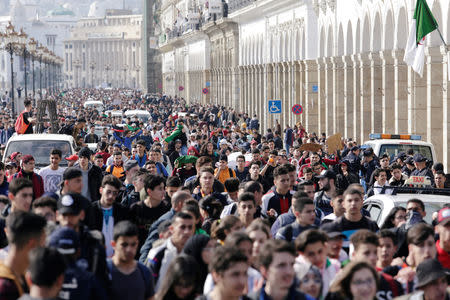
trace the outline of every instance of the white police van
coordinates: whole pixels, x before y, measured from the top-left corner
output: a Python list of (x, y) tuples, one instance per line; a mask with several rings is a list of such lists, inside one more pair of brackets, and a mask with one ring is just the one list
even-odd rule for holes
[(374, 154), (379, 157), (385, 154), (389, 154), (391, 163), (400, 152), (406, 152), (410, 149), (413, 150), (415, 154), (418, 153), (422, 154), (427, 159), (429, 164), (432, 164), (437, 161), (435, 150), (433, 144), (426, 142), (422, 141), (420, 135), (407, 135), (387, 134), (383, 134), (375, 133), (369, 135), (370, 140), (365, 142), (361, 146), (362, 149), (372, 148), (374, 150)]

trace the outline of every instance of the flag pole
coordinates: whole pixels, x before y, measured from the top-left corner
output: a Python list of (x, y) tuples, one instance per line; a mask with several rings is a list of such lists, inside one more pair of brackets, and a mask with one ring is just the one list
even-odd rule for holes
[(438, 27), (436, 28), (438, 32), (440, 37), (444, 44), (446, 48), (447, 51), (447, 45), (439, 29), (439, 27)]

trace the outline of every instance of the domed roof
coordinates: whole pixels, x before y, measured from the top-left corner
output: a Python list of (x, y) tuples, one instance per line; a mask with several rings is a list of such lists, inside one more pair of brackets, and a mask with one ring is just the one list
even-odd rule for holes
[(75, 13), (71, 10), (61, 7), (48, 11), (47, 15), (50, 16), (75, 16)]

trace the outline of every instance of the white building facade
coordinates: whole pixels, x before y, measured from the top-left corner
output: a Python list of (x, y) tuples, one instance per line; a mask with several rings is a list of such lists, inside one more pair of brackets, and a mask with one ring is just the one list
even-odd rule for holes
[[(422, 79), (403, 62), (404, 51), (415, 6), (416, 0), (228, 0), (228, 16), (214, 21), (202, 22), (198, 29), (186, 30), (186, 22), (180, 27), (180, 21), (192, 11), (195, 4), (172, 0), (163, 2), (162, 20), (165, 31), (160, 41), (163, 62), (163, 88), (166, 93), (184, 96), (189, 100), (200, 100), (204, 103), (211, 102), (233, 107), (251, 114), (256, 113), (262, 122), (264, 129), (275, 124), (276, 119), (282, 124), (293, 124), (300, 122), (310, 131), (323, 132), (329, 135), (340, 132), (346, 137), (352, 137), (360, 143), (368, 139), (369, 133), (377, 132), (421, 135), (423, 140), (431, 142), (435, 145), (439, 159), (447, 168), (450, 164), (448, 149), (450, 144), (449, 81), (447, 70), (447, 52), (436, 30), (427, 41), (424, 73)], [(450, 2), (446, 0), (427, 0), (445, 40), (450, 42)], [(282, 114), (269, 114), (267, 104), (270, 99), (282, 99)], [(303, 105), (302, 115), (294, 115), (291, 110), (294, 104)], [(204, 50), (196, 48), (195, 53), (191, 46), (201, 40)], [(208, 94), (203, 94), (201, 89), (208, 85)], [(201, 11), (200, 20), (207, 14), (206, 10)]]
[(64, 42), (64, 66), (65, 86), (69, 88), (76, 87), (109, 86), (113, 87), (142, 88), (142, 62), (141, 37), (142, 15), (121, 15), (114, 16), (84, 18), (80, 19), (76, 27), (72, 30), (70, 38)]

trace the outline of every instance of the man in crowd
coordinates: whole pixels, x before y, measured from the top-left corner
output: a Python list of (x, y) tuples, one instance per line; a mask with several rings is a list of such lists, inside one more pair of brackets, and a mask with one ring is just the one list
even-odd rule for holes
[(62, 154), (61, 150), (57, 149), (52, 149), (50, 153), (50, 165), (39, 170), (39, 174), (42, 178), (44, 183), (44, 192), (51, 192), (55, 193), (59, 190), (59, 186), (62, 180), (65, 168), (61, 168), (59, 165), (62, 159)]
[(80, 150), (78, 154), (79, 158), (78, 162), (73, 166), (80, 170), (82, 174), (82, 189), (81, 194), (92, 202), (96, 201), (100, 198), (100, 194), (99, 190), (101, 185), (101, 181), (103, 177), (101, 169), (93, 164), (90, 160), (91, 156), (91, 152), (89, 148), (85, 147)]
[(22, 165), (21, 163), (22, 168), (19, 172), (14, 175), (14, 178), (25, 178), (29, 179), (32, 183), (33, 187), (33, 199), (36, 199), (40, 197), (44, 192), (44, 185), (43, 180), (41, 176), (34, 172), (35, 164), (35, 160), (33, 156), (31, 155), (24, 155), (22, 158)]

